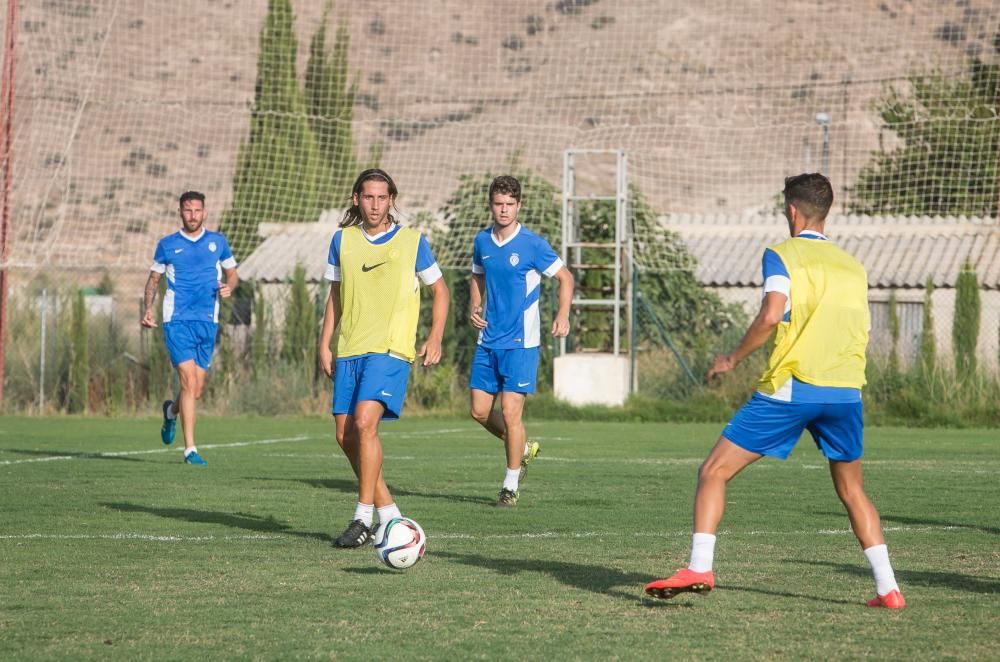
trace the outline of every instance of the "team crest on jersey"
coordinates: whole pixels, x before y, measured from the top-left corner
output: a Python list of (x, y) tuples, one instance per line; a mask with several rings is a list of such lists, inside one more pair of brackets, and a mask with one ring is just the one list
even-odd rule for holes
[(210, 242), (208, 246), (210, 252), (214, 252), (217, 250), (217, 246), (215, 242)]
[(516, 266), (519, 262), (519, 255), (516, 253), (512, 253), (509, 259), (509, 262), (511, 266)]
[(394, 248), (389, 251), (389, 256), (390, 260), (394, 260), (398, 258), (399, 256), (399, 251)]

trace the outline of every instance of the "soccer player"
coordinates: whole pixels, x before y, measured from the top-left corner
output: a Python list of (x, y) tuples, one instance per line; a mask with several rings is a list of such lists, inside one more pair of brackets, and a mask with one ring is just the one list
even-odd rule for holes
[[(415, 229), (401, 227), (391, 213), (398, 191), (390, 176), (379, 168), (362, 171), (352, 187), (352, 206), (347, 210), (331, 241), (325, 278), (331, 282), (319, 340), (318, 359), (323, 372), (334, 379), (332, 410), (335, 420), (337, 440), (358, 478), (358, 504), (346, 529), (333, 543), (340, 548), (354, 548), (370, 543), (375, 534), (374, 512), (377, 508), (380, 526), (401, 515), (382, 477), (383, 452), (378, 432), (380, 420), (400, 418), (411, 365), (418, 355), (426, 367), (440, 362), (443, 333), (448, 311), (449, 291), (426, 239)], [(418, 352), (415, 346), (420, 305), (419, 280), (432, 289), (432, 329)], [(330, 342), (339, 323), (335, 361)]]
[(167, 445), (173, 444), (176, 431), (176, 418), (180, 414), (184, 441), (184, 461), (189, 465), (206, 466), (206, 461), (198, 454), (195, 443), (196, 402), (201, 396), (214, 349), (218, 327), (219, 297), (229, 298), (238, 284), (237, 263), (223, 234), (205, 229), (205, 195), (199, 192), (189, 190), (179, 197), (179, 212), (182, 224), (181, 230), (158, 240), (144, 293), (144, 311), (140, 325), (149, 328), (157, 326), (153, 307), (160, 278), (166, 273), (167, 288), (162, 305), (163, 336), (171, 361), (179, 376), (180, 390), (176, 399), (164, 401), (162, 409), (161, 441)]
[(732, 418), (699, 470), (694, 507), (693, 538), (689, 565), (668, 578), (649, 583), (644, 590), (653, 597), (667, 599), (683, 592), (707, 593), (714, 587), (713, 563), (716, 531), (723, 515), (727, 482), (763, 455), (785, 460), (805, 429), (827, 459), (836, 492), (847, 510), (852, 528), (873, 570), (877, 596), (866, 604), (871, 607), (903, 608), (906, 604), (896, 582), (876, 509), (864, 491), (861, 462), (863, 450), (863, 416), (861, 390), (865, 382), (865, 356), (870, 325), (866, 272), (862, 265), (825, 236), (825, 221), (834, 197), (829, 180), (821, 174), (802, 174), (785, 179), (784, 207), (791, 238), (766, 250), (763, 257), (764, 297), (761, 309), (733, 353), (717, 356), (708, 373), (708, 380), (728, 371), (765, 343), (775, 330), (774, 347), (756, 393)]
[[(559, 307), (551, 328), (551, 335), (564, 338), (569, 332), (569, 311), (574, 288), (573, 276), (545, 239), (522, 226), (517, 220), (521, 207), (521, 185), (513, 176), (499, 176), (491, 184), (488, 197), (493, 221), (492, 226), (479, 232), (474, 239), (470, 300), (470, 322), (480, 330), (478, 344), (470, 369), (471, 417), (506, 444), (506, 471), (498, 497), (497, 507), (514, 507), (518, 501), (520, 483), (526, 475), (528, 464), (539, 453), (539, 443), (528, 441), (522, 418), (525, 396), (535, 392), (540, 340), (539, 294), (542, 274), (559, 281)], [(500, 411), (494, 409), (499, 399)]]

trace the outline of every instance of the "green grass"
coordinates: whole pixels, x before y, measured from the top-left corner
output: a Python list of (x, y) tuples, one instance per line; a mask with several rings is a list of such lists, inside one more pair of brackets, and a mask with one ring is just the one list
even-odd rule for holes
[(717, 589), (706, 597), (682, 596), (666, 603), (645, 598), (642, 584), (685, 565), (689, 543), (691, 500), (697, 466), (721, 430), (719, 424), (535, 423), (528, 428), (542, 443), (542, 455), (532, 467), (516, 510), (492, 508), (504, 466), (499, 444), (465, 420), (415, 419), (384, 425), (385, 472), (403, 512), (421, 523), (430, 537), (426, 559), (404, 573), (380, 567), (370, 549), (342, 551), (329, 544), (346, 523), (356, 502), (355, 482), (332, 437), (331, 422), (318, 418), (203, 418), (199, 430), (207, 470), (182, 465), (178, 449), (161, 449), (157, 420), (0, 417), (0, 658), (208, 659), (212, 658), (461, 659), (844, 659), (868, 656), (893, 659), (995, 659), (1000, 603), (1000, 533), (996, 431), (868, 429), (867, 486), (882, 514), (891, 553), (909, 607), (901, 612), (865, 609), (863, 602), (874, 594), (870, 572), (832, 489), (822, 458), (806, 438), (787, 462), (763, 460), (732, 482), (716, 555)]

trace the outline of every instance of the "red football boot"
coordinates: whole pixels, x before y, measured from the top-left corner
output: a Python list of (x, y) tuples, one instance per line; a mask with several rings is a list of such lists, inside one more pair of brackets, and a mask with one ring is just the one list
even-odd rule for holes
[(891, 609), (901, 609), (905, 607), (905, 599), (897, 588), (884, 595), (878, 595), (873, 599), (867, 602), (867, 606), (875, 608), (880, 607)]
[(650, 596), (661, 599), (669, 599), (681, 593), (690, 592), (701, 594), (709, 593), (714, 587), (714, 577), (712, 571), (702, 572), (695, 572), (687, 568), (676, 571), (671, 577), (651, 582), (645, 586), (645, 592)]

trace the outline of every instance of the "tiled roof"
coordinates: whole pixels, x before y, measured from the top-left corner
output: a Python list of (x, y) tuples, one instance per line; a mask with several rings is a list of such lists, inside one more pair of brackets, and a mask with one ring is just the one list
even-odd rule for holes
[[(964, 262), (968, 259), (976, 269), (981, 287), (1000, 290), (1000, 226), (995, 219), (956, 217), (882, 217), (833, 215), (828, 220), (825, 228), (828, 237), (860, 260), (866, 266), (871, 287), (920, 288), (930, 275), (936, 287), (953, 287)], [(782, 241), (788, 237), (787, 223), (781, 215), (762, 215), (735, 218), (730, 216), (693, 216), (679, 214), (662, 216), (660, 220), (666, 227), (680, 236), (699, 263), (696, 270), (699, 282), (713, 286), (762, 286), (761, 257), (765, 247)]]
[[(976, 267), (981, 287), (1000, 290), (1000, 226), (995, 219), (956, 217), (879, 217), (834, 215), (826, 223), (827, 236), (865, 264), (872, 287), (921, 288), (930, 274), (936, 287), (953, 287), (966, 258)], [(696, 216), (677, 214), (659, 217), (665, 227), (679, 235), (698, 262), (696, 271), (699, 281), (710, 286), (762, 286), (761, 259), (764, 248), (788, 238), (787, 222), (781, 215), (731, 216)], [(324, 273), (329, 243), (337, 224), (331, 215), (316, 223), (267, 225), (260, 228), (266, 239), (239, 267), (241, 278), (275, 282), (289, 279), (297, 262), (305, 265), (307, 280), (320, 281)]]

